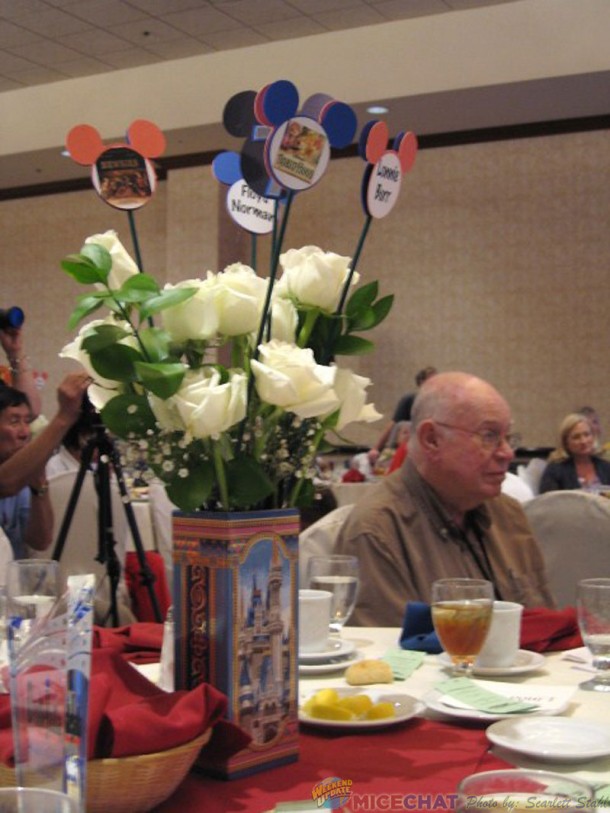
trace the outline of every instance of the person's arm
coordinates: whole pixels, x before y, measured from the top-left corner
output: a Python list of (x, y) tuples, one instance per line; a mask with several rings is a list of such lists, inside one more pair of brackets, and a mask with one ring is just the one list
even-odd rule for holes
[(24, 534), (24, 541), (27, 546), (35, 550), (46, 550), (52, 544), (54, 519), (47, 483), (43, 473), (32, 479), (37, 485), (30, 484), (30, 508), (28, 520)]
[(22, 449), (0, 464), (0, 498), (16, 494), (26, 485), (37, 487), (40, 483), (40, 471), (44, 472), (44, 467), (48, 459), (62, 440), (66, 432), (79, 416), (84, 394), (91, 379), (86, 373), (74, 373), (67, 376), (57, 389), (58, 411), (43, 430)]
[(24, 349), (23, 334), (20, 328), (10, 328), (0, 331), (0, 341), (5, 352), (10, 370), (13, 387), (21, 391), (28, 397), (33, 419), (39, 416), (41, 411), (41, 396), (35, 385), (35, 381)]

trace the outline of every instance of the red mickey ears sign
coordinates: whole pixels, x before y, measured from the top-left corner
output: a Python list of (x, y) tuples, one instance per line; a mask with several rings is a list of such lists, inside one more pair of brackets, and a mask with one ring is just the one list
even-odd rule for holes
[(365, 171), (362, 186), (362, 204), (366, 214), (375, 218), (381, 218), (389, 213), (397, 201), (402, 181), (402, 175), (410, 170), (414, 163), (418, 146), (416, 137), (412, 132), (400, 133), (394, 140), (393, 149), (387, 149), (389, 131), (384, 121), (371, 121), (363, 128), (359, 143), (360, 156), (370, 164)]
[(153, 166), (148, 159), (159, 156), (164, 152), (166, 144), (164, 135), (157, 126), (147, 120), (137, 120), (132, 123), (127, 132), (127, 143), (117, 143), (105, 147), (97, 130), (89, 125), (78, 125), (72, 128), (66, 137), (66, 147), (72, 158), (79, 164), (91, 166), (92, 183), (97, 192), (104, 201), (115, 208), (126, 210), (138, 209), (149, 201), (156, 188), (156, 177)]

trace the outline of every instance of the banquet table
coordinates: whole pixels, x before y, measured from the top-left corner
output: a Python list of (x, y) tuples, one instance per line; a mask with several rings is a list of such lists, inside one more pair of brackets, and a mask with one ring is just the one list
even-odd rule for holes
[[(309, 802), (298, 809), (315, 810), (311, 792), (317, 783), (329, 777), (351, 780), (353, 797), (345, 810), (452, 810), (457, 783), (463, 776), (480, 771), (517, 766), (548, 770), (584, 779), (597, 787), (610, 784), (610, 756), (583, 762), (547, 762), (527, 757), (492, 746), (484, 734), (488, 723), (446, 717), (426, 708), (417, 717), (392, 726), (356, 731), (300, 724), (300, 761), (235, 780), (225, 781), (191, 773), (172, 797), (156, 809), (157, 813), (179, 813), (242, 811), (256, 813), (273, 810), (288, 802)], [(587, 673), (566, 658), (564, 651), (544, 655), (544, 662), (538, 670), (525, 674), (486, 679), (492, 690), (494, 680), (522, 684), (576, 687), (564, 716), (596, 722), (610, 728), (610, 704), (608, 694), (581, 691), (577, 685), (587, 678)], [(422, 664), (406, 679), (387, 686), (388, 693), (405, 693), (419, 700), (448, 675), (438, 655), (426, 655)], [(368, 658), (379, 657), (398, 645), (400, 630), (392, 628), (344, 628), (342, 637), (356, 646), (359, 653)], [(320, 675), (301, 675), (299, 679), (299, 701), (321, 688), (348, 686), (341, 671)], [(374, 688), (364, 686), (363, 693)]]

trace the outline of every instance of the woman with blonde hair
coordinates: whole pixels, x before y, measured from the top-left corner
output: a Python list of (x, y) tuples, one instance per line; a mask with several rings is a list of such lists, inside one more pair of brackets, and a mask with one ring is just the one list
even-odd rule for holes
[(596, 442), (590, 422), (584, 414), (572, 413), (565, 417), (560, 426), (560, 445), (551, 455), (540, 482), (540, 493), (557, 490), (568, 490), (581, 489), (594, 492), (599, 491), (601, 486), (610, 485), (610, 462), (604, 460), (596, 454)]

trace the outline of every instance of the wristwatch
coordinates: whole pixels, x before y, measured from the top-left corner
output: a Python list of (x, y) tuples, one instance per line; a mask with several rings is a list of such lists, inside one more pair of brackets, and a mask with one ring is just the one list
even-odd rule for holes
[(31, 486), (29, 487), (32, 495), (36, 497), (40, 497), (45, 495), (48, 492), (49, 486), (48, 482), (46, 482), (38, 488)]

